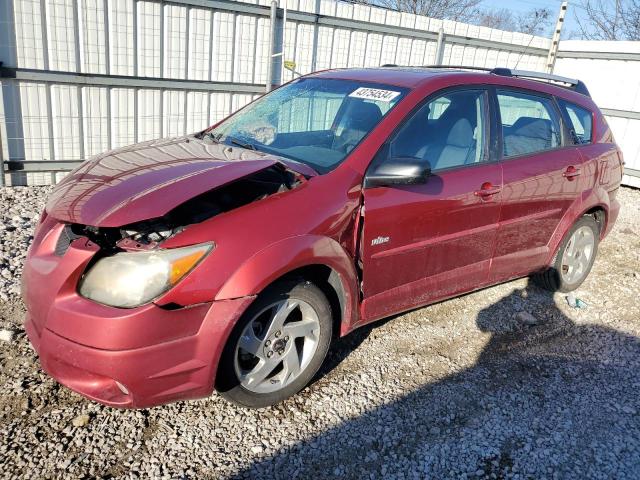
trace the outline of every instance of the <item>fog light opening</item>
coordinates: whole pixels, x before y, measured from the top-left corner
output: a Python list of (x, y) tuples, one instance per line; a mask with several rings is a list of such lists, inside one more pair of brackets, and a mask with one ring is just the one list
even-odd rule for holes
[(125, 395), (129, 395), (129, 391), (127, 389), (124, 385), (117, 381), (115, 381), (116, 384), (120, 391)]

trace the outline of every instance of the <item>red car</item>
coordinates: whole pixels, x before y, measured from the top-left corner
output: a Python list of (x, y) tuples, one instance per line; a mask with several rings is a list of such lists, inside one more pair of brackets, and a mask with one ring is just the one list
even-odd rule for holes
[(109, 152), (83, 164), (56, 187), (42, 216), (24, 268), (23, 293), (28, 312), (25, 328), (45, 371), (64, 385), (96, 401), (116, 407), (144, 407), (210, 395), (214, 389), (233, 402), (254, 408), (275, 404), (303, 389), (321, 366), (332, 340), (377, 319), (532, 273), (546, 288), (565, 292), (578, 288), (590, 271), (600, 242), (612, 228), (620, 210), (615, 196), (621, 182), (623, 159), (607, 124), (582, 82), (540, 74), (499, 69), (483, 72), (471, 69), (383, 67), (326, 71), (301, 77), (265, 96), (211, 128), (194, 135), (144, 143)]

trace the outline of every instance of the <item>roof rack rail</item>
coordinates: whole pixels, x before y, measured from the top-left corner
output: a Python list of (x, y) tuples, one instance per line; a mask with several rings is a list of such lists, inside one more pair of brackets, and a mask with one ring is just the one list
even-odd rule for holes
[(520, 70), (514, 70), (507, 68), (495, 68), (490, 70), (490, 73), (497, 75), (509, 77), (523, 78), (535, 80), (539, 80), (563, 84), (568, 87), (577, 92), (587, 96), (591, 96), (586, 86), (582, 81), (557, 75), (539, 72)]
[[(479, 67), (473, 66), (449, 65), (426, 65), (419, 67), (412, 67), (416, 68), (443, 69), (464, 70), (470, 70), (487, 72), (491, 74), (509, 77), (522, 78), (549, 82), (553, 82), (587, 96), (591, 96), (585, 84), (581, 80), (540, 72), (512, 69), (500, 67), (496, 68)], [(385, 64), (381, 67), (397, 67), (400, 65), (392, 64)]]
[(420, 68), (439, 69), (448, 69), (469, 70), (473, 70), (489, 72), (493, 70), (492, 68), (482, 67), (471, 66), (451, 65), (427, 65)]
[[(469, 66), (453, 65), (432, 65), (412, 66), (410, 65), (405, 68), (419, 68), (438, 69), (471, 70), (475, 70), (489, 72), (493, 69), (492, 68), (482, 67)], [(401, 65), (393, 64), (383, 64), (380, 68), (393, 67), (401, 67)]]

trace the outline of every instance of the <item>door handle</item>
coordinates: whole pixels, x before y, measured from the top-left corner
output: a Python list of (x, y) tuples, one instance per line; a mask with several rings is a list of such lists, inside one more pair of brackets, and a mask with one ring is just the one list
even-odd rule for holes
[(501, 192), (501, 187), (497, 187), (493, 186), (490, 182), (484, 182), (479, 190), (475, 191), (473, 195), (485, 198), (490, 197)]
[(562, 176), (570, 180), (571, 180), (580, 175), (581, 173), (580, 169), (575, 167), (576, 166), (569, 166), (565, 171)]

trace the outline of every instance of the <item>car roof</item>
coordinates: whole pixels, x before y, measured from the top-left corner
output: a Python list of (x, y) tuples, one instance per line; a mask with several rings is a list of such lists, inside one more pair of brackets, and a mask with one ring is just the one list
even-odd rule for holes
[[(565, 85), (546, 81), (553, 77), (543, 73), (529, 72), (522, 72), (530, 75), (521, 78), (515, 70), (503, 69), (498, 68), (494, 70), (470, 67), (429, 67), (383, 66), (371, 68), (349, 68), (325, 70), (309, 75), (314, 77), (351, 80), (384, 84), (413, 89), (418, 87), (435, 79), (443, 80), (451, 79), (453, 84), (485, 84), (490, 85), (518, 87), (571, 99), (577, 99), (581, 97), (590, 104), (591, 100), (583, 83), (579, 83), (584, 92), (577, 92), (575, 88), (570, 88)], [(533, 79), (534, 73), (540, 79)], [(550, 78), (544, 79), (545, 75)], [(561, 79), (564, 77), (555, 77)]]
[[(350, 68), (326, 70), (315, 73), (311, 76), (328, 78), (353, 80), (387, 84), (408, 88), (415, 88), (433, 76), (445, 74), (444, 71), (433, 69), (417, 67), (378, 67), (376, 68)], [(451, 74), (451, 71), (446, 72)]]

